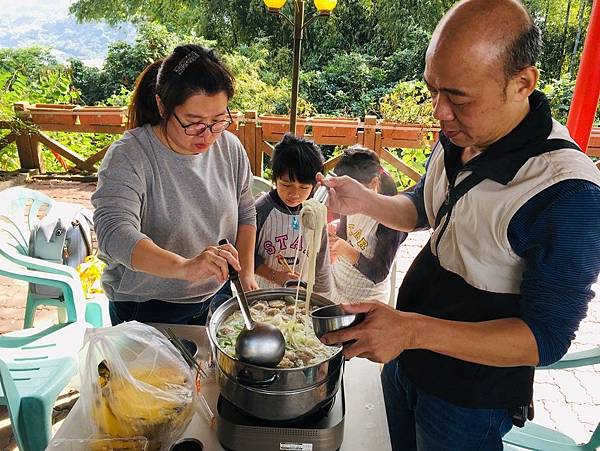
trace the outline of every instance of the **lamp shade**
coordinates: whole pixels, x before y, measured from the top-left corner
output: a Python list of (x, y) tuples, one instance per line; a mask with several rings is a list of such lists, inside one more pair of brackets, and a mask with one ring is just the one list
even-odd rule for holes
[(337, 3), (337, 0), (314, 0), (314, 3), (317, 10), (321, 13), (329, 14), (335, 7)]
[(270, 10), (278, 10), (282, 8), (285, 4), (287, 0), (263, 0), (266, 7)]

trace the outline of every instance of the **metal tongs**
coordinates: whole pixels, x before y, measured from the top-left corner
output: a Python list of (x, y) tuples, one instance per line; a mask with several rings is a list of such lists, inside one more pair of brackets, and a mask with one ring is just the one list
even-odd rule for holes
[[(316, 190), (313, 197), (316, 200), (320, 203), (324, 205), (326, 204), (329, 197), (329, 187), (322, 184), (316, 189)], [(325, 179), (329, 179), (338, 176), (333, 171), (329, 171)]]

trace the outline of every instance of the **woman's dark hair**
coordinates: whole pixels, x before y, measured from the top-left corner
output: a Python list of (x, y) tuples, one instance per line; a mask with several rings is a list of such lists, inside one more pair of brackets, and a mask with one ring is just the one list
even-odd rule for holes
[(275, 146), (272, 161), (272, 167), (273, 181), (287, 175), (290, 181), (297, 181), (300, 183), (305, 183), (316, 184), (316, 174), (319, 172), (324, 173), (324, 158), (320, 148), (312, 141), (300, 138), (288, 132)]
[(337, 176), (347, 175), (365, 185), (370, 184), (374, 177), (378, 177), (379, 181), (379, 192), (385, 195), (392, 196), (397, 194), (397, 188), (393, 179), (381, 165), (380, 160), (376, 153), (371, 150), (361, 146), (355, 145), (346, 149), (337, 164), (334, 170)]
[[(193, 44), (177, 46), (168, 57), (150, 64), (138, 77), (129, 110), (128, 128), (133, 128), (147, 124), (156, 125), (162, 123), (164, 127), (171, 117), (175, 108), (185, 102), (190, 96), (200, 93), (208, 95), (213, 95), (224, 92), (230, 100), (234, 93), (234, 77), (212, 50)], [(165, 110), (161, 118), (155, 97), (156, 93), (160, 98)]]

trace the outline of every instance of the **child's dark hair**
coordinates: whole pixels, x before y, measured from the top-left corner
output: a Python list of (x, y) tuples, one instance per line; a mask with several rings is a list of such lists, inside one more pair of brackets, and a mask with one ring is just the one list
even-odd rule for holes
[(381, 165), (380, 160), (377, 154), (371, 150), (361, 146), (355, 145), (346, 149), (337, 164), (334, 170), (337, 176), (347, 175), (365, 185), (369, 184), (375, 176), (379, 178), (379, 192), (385, 195), (392, 196), (397, 194), (397, 188), (393, 179)]
[[(128, 128), (133, 128), (148, 124), (154, 125), (161, 124), (165, 126), (171, 117), (175, 108), (185, 102), (190, 96), (200, 93), (208, 95), (213, 95), (224, 92), (230, 100), (234, 93), (234, 77), (212, 50), (193, 44), (177, 46), (168, 57), (150, 64), (138, 77), (129, 110)], [(155, 94), (160, 97), (164, 109), (162, 118), (157, 105)]]
[(288, 132), (275, 146), (272, 161), (272, 167), (273, 181), (284, 176), (288, 176), (290, 181), (296, 181), (300, 183), (305, 183), (316, 184), (316, 174), (319, 172), (324, 173), (324, 158), (320, 148), (312, 141), (300, 138)]

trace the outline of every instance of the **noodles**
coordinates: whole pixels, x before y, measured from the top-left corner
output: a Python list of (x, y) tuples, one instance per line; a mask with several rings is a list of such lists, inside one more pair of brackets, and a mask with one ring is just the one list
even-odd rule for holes
[[(298, 321), (293, 321), (293, 313), (295, 306), (291, 304), (296, 300), (291, 296), (286, 296), (285, 300), (257, 301), (250, 307), (251, 315), (255, 321), (273, 324), (281, 330), (284, 335), (286, 344), (284, 357), (278, 366), (280, 368), (297, 368), (317, 364), (329, 358), (337, 351), (339, 347), (323, 345), (316, 337), (312, 327), (305, 327), (304, 322), (311, 319), (306, 315), (301, 315)], [(231, 356), (235, 356), (235, 345), (238, 335), (244, 328), (244, 321), (240, 311), (236, 310), (222, 322), (217, 332), (217, 340), (219, 345), (225, 353)], [(304, 313), (304, 306), (299, 306), (300, 314)]]
[[(283, 368), (293, 368), (316, 364), (328, 359), (337, 351), (338, 347), (329, 347), (321, 343), (314, 334), (309, 315), (310, 311), (310, 301), (314, 287), (316, 272), (316, 261), (318, 252), (321, 246), (322, 232), (326, 224), (327, 210), (325, 206), (314, 199), (309, 199), (303, 206), (300, 215), (300, 235), (303, 239), (306, 231), (308, 252), (307, 259), (303, 261), (300, 274), (304, 273), (304, 266), (308, 262), (306, 298), (305, 306), (299, 306), (299, 284), (297, 288), (295, 299), (291, 296), (287, 296), (285, 300), (263, 301), (257, 302), (250, 307), (251, 315), (254, 321), (273, 324), (280, 329), (284, 336), (286, 345), (286, 351), (284, 357), (278, 367)], [(235, 345), (238, 335), (244, 328), (244, 320), (239, 310), (231, 314), (221, 325), (217, 333), (217, 339), (220, 347), (231, 356), (235, 356)], [(294, 261), (294, 271), (297, 260), (297, 255), (302, 243), (296, 248), (296, 257)], [(296, 315), (299, 310), (300, 316)]]
[(314, 286), (316, 271), (316, 260), (321, 241), (322, 231), (325, 226), (327, 217), (327, 209), (324, 205), (313, 198), (304, 203), (300, 215), (300, 221), (302, 226), (308, 233), (308, 265), (307, 283), (305, 312), (307, 316), (305, 322), (307, 325), (310, 305), (310, 300)]

